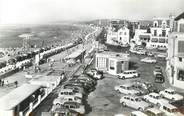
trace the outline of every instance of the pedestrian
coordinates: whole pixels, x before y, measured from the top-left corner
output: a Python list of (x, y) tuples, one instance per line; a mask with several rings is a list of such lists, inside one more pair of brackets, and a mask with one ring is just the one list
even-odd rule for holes
[(13, 82), (15, 83), (16, 89), (18, 85), (18, 81)]
[(2, 88), (4, 85), (4, 80), (2, 80)]

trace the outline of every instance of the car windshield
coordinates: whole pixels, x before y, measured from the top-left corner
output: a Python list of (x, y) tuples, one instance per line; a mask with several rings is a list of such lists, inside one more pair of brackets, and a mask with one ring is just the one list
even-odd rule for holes
[(135, 98), (136, 103), (137, 102), (141, 102), (141, 99), (139, 98)]

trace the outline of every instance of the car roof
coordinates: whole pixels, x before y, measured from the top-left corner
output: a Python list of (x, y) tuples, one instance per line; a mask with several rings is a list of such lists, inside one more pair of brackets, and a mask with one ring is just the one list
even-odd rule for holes
[(147, 116), (147, 115), (140, 111), (133, 111), (132, 114), (136, 114), (142, 116)]
[(148, 95), (159, 96), (161, 96), (157, 93), (153, 92)]
[(120, 85), (118, 86), (130, 87), (135, 84), (131, 83), (125, 83), (127, 84)]
[(156, 113), (154, 114), (162, 113), (162, 111), (156, 108), (150, 108), (146, 110), (149, 111)]
[(60, 89), (60, 92), (73, 92), (73, 90), (71, 89)]
[(173, 92), (175, 90), (171, 88), (168, 88), (164, 90), (169, 91)]
[(122, 72), (137, 72), (137, 70), (125, 70)]

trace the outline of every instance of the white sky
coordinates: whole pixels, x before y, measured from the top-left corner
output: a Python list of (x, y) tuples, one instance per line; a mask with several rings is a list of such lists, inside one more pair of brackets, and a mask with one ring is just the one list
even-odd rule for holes
[(184, 0), (0, 0), (0, 23), (3, 24), (17, 24), (22, 23), (20, 24), (29, 23), (42, 23), (55, 21), (70, 20), (85, 20), (101, 18), (110, 18), (131, 19), (152, 19), (154, 16), (159, 17), (169, 17), (167, 16), (171, 13), (175, 13), (173, 14), (178, 15), (183, 12), (184, 12)]

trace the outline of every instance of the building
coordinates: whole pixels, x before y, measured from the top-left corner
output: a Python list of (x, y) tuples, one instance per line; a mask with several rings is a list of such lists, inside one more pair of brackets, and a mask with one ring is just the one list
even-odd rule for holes
[(117, 45), (123, 46), (128, 45), (130, 41), (129, 38), (130, 40), (129, 34), (129, 30), (126, 25), (126, 24), (119, 23), (119, 21), (112, 21), (110, 26), (107, 32), (107, 38), (106, 42), (107, 44), (114, 45), (119, 46)]
[(101, 53), (96, 53), (95, 62), (95, 68), (98, 70), (100, 70), (108, 73), (114, 75), (116, 75), (120, 73), (125, 70), (128, 70), (129, 68), (129, 59), (128, 54), (117, 53), (111, 52), (103, 52)]
[(147, 43), (147, 47), (150, 48), (167, 48), (168, 46), (168, 37), (170, 30), (170, 19), (168, 18), (154, 18), (153, 20), (153, 24), (150, 28), (151, 36), (151, 40)]
[(152, 24), (152, 26), (149, 25), (149, 28), (145, 27), (147, 28), (140, 28), (141, 25), (137, 27), (139, 28), (135, 30), (135, 35), (133, 40), (134, 40), (136, 44), (141, 45), (143, 44), (144, 45), (148, 48), (166, 48), (167, 50), (168, 44), (168, 37), (169, 33), (173, 30), (173, 17), (171, 16), (168, 18), (154, 18)]
[(166, 68), (166, 73), (168, 77), (170, 84), (176, 87), (184, 89), (184, 56), (184, 13), (182, 13), (182, 14), (175, 18), (174, 32), (173, 32), (169, 35), (168, 48), (168, 54)]

